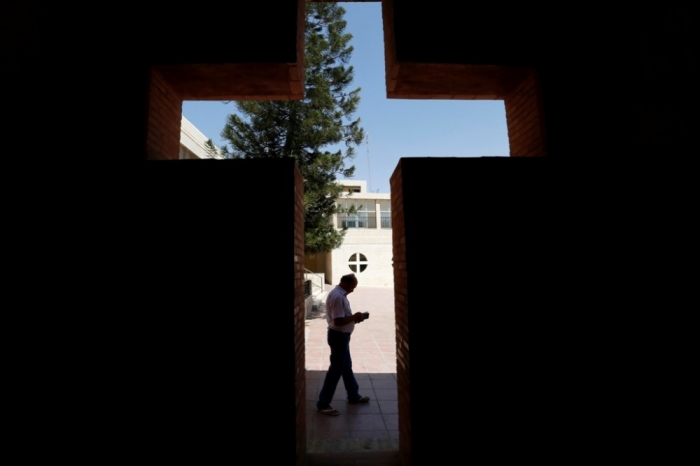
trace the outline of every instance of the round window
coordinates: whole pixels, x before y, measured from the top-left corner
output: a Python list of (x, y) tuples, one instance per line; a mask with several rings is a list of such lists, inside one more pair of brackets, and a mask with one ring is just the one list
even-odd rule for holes
[(349, 261), (349, 267), (352, 272), (356, 273), (360, 273), (364, 271), (368, 265), (367, 257), (360, 253), (357, 253), (350, 256)]

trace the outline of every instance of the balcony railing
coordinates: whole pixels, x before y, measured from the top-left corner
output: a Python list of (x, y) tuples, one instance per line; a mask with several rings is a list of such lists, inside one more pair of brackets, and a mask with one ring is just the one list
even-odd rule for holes
[(362, 214), (356, 215), (342, 214), (338, 214), (338, 228), (371, 228), (376, 229), (376, 214)]
[[(337, 228), (360, 228), (377, 229), (377, 221), (376, 214), (372, 213), (363, 213), (359, 214), (338, 214), (337, 221)], [(382, 215), (380, 219), (380, 227), (386, 229), (391, 229), (391, 217)]]

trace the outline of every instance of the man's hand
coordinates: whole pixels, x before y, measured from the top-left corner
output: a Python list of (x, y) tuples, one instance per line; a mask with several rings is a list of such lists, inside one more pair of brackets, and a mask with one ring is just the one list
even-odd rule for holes
[(360, 312), (356, 312), (351, 316), (343, 317), (339, 317), (334, 319), (334, 324), (337, 326), (341, 326), (349, 324), (353, 322), (355, 323), (359, 323), (365, 320), (365, 316)]

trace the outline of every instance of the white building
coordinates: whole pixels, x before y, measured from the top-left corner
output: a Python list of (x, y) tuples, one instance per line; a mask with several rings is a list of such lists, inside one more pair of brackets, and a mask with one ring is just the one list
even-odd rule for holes
[(345, 209), (355, 206), (356, 214), (336, 214), (333, 219), (335, 227), (339, 229), (348, 227), (342, 246), (329, 253), (306, 256), (306, 268), (314, 272), (324, 274), (326, 283), (337, 284), (342, 276), (349, 273), (355, 273), (358, 279), (358, 286), (393, 287), (391, 212), (390, 193), (371, 193), (366, 191), (366, 181), (354, 180), (338, 180), (344, 187), (344, 195), (336, 201)]
[(180, 146), (180, 150), (179, 159), (224, 159), (223, 155), (218, 155), (212, 156), (207, 150), (206, 141), (209, 139), (197, 128), (182, 115), (181, 125)]

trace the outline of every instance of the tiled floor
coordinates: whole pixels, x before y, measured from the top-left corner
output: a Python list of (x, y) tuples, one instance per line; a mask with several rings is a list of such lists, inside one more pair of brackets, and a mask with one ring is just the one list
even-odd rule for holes
[[(370, 312), (370, 318), (355, 327), (350, 344), (354, 372), (360, 386), (360, 395), (371, 397), (368, 404), (350, 405), (346, 404), (346, 393), (341, 378), (331, 405), (341, 413), (336, 418), (317, 413), (315, 404), (329, 364), (329, 348), (326, 341), (327, 325), (324, 312), (325, 308), (322, 303), (317, 314), (310, 315), (306, 324), (307, 409), (307, 435), (309, 452), (334, 451), (390, 450), (398, 448), (398, 418), (396, 370), (394, 302), (393, 288), (358, 287), (347, 297), (354, 312)], [(335, 286), (326, 285), (326, 293)]]

